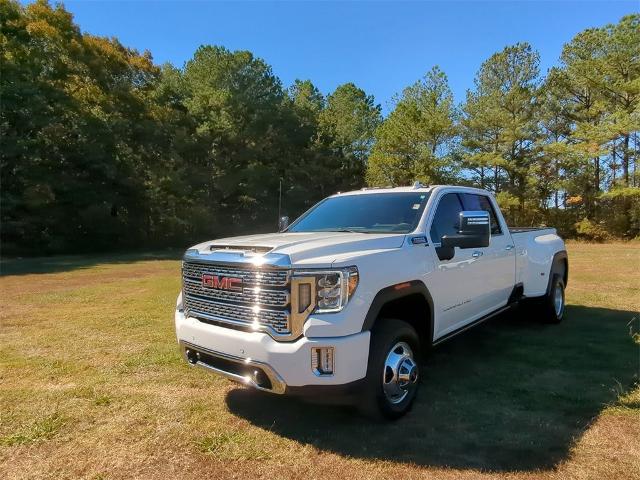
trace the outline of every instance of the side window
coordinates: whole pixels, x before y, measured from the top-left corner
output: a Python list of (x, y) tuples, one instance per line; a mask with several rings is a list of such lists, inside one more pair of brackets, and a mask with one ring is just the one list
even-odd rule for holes
[(464, 210), (479, 211), (488, 211), (490, 218), (491, 231), (492, 235), (497, 235), (502, 234), (501, 228), (498, 221), (493, 207), (488, 197), (483, 195), (463, 193), (461, 196), (464, 208)]
[(455, 193), (444, 194), (439, 201), (430, 230), (431, 241), (435, 243), (441, 242), (442, 235), (453, 235), (458, 233), (459, 214), (463, 209), (457, 194)]

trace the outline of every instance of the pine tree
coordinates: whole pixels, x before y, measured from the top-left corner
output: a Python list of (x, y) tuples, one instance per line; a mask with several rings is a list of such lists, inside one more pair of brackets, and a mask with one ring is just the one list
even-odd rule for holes
[(445, 183), (455, 177), (455, 171), (450, 153), (457, 130), (455, 122), (456, 118), (453, 97), (445, 74), (437, 67), (433, 67), (423, 78), (404, 90), (396, 102), (395, 108), (376, 131), (376, 142), (371, 155), (367, 172), (367, 182), (372, 185), (405, 185), (417, 180), (427, 183)]

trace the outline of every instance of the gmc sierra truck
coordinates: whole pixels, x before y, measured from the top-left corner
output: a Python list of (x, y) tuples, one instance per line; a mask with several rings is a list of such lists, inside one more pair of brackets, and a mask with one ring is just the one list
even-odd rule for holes
[(509, 228), (493, 196), (485, 190), (452, 186), (425, 186), (417, 184), (411, 187), (371, 189), (336, 194), (321, 201), (280, 232), (207, 241), (186, 250), (182, 266), (182, 288), (175, 310), (176, 335), (185, 361), (257, 389), (278, 394), (355, 399), (364, 410), (392, 419), (405, 415), (414, 401), (423, 365), (420, 358), (430, 348), (526, 300), (542, 321), (556, 323), (563, 319), (568, 271), (568, 261), (564, 243), (553, 228)]

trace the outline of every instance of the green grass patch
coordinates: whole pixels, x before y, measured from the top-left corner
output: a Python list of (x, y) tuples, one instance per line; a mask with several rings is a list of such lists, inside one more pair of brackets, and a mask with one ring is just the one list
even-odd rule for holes
[[(417, 401), (409, 415), (396, 423), (375, 423), (350, 409), (305, 403), (283, 396), (263, 394), (235, 386), (226, 380), (186, 365), (178, 354), (173, 323), (173, 306), (180, 286), (179, 261), (160, 258), (143, 259), (124, 256), (51, 258), (39, 269), (35, 259), (11, 264), (14, 274), (0, 277), (0, 293), (11, 300), (0, 313), (0, 469), (7, 477), (124, 478), (156, 476), (177, 477), (176, 465), (192, 465), (183, 478), (229, 475), (222, 464), (244, 477), (259, 473), (265, 477), (322, 476), (325, 464), (346, 477), (433, 476), (445, 471), (455, 477), (492, 472), (496, 475), (576, 477), (575, 471), (588, 472), (590, 477), (628, 478), (632, 463), (640, 466), (640, 451), (623, 449), (636, 443), (640, 435), (639, 343), (640, 270), (633, 261), (619, 262), (621, 254), (640, 259), (640, 244), (569, 244), (570, 273), (565, 320), (559, 325), (543, 325), (522, 312), (497, 318), (434, 349), (427, 359)], [(65, 442), (49, 441), (63, 432)], [(603, 271), (602, 265), (617, 265)]]
[(66, 423), (64, 417), (58, 413), (54, 413), (38, 419), (28, 425), (22, 426), (15, 432), (0, 437), (0, 445), (10, 446), (21, 445), (49, 439), (55, 436)]
[(271, 455), (263, 441), (243, 431), (221, 431), (205, 437), (194, 442), (197, 448), (200, 452), (229, 460), (239, 460), (244, 459), (263, 460), (271, 458)]

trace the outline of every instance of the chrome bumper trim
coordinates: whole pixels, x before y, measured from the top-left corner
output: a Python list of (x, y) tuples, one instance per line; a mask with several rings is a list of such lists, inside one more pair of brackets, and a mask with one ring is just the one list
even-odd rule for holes
[[(277, 372), (268, 364), (250, 359), (215, 351), (183, 341), (179, 341), (182, 356), (189, 365), (202, 368), (220, 375), (239, 383), (250, 386), (258, 390), (279, 394), (283, 394), (286, 389), (286, 384)], [(268, 378), (271, 384), (271, 388), (262, 387), (249, 376), (244, 376), (218, 368), (200, 360), (199, 359), (195, 362), (188, 358), (187, 353), (188, 350), (196, 352), (201, 352), (213, 357), (226, 361), (235, 363), (241, 366), (253, 366), (260, 369)]]

